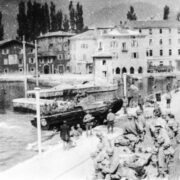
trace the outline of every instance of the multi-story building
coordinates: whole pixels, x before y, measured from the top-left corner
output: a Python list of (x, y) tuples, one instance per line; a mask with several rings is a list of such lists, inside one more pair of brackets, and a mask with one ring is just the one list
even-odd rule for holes
[[(93, 71), (93, 59), (101, 59), (102, 61), (98, 61), (98, 63), (94, 63), (99, 66), (97, 67), (100, 72), (103, 68), (102, 76), (106, 76), (107, 74), (106, 70), (104, 70), (104, 66), (109, 65), (112, 63), (111, 68), (112, 66), (111, 73), (114, 75), (119, 75), (125, 72), (132, 74), (139, 74), (143, 73), (147, 71), (147, 66), (145, 48), (145, 35), (141, 34), (137, 31), (133, 31), (128, 29), (123, 29), (119, 27), (114, 27), (116, 28), (110, 29), (105, 31), (101, 29), (90, 30), (84, 33), (78, 35), (71, 38), (71, 48), (70, 52), (71, 56), (71, 60), (72, 72), (77, 73), (90, 73)], [(104, 56), (108, 54), (108, 63), (106, 63), (106, 56)]]
[[(7, 73), (22, 72), (24, 71), (24, 67), (23, 52), (23, 45), (21, 41), (9, 39), (7, 40), (0, 41), (0, 72), (3, 73)], [(34, 45), (29, 43), (26, 43), (26, 67), (27, 73), (35, 73), (35, 68), (34, 51)]]
[(176, 71), (180, 71), (180, 23), (177, 21), (162, 20), (160, 21), (132, 21), (127, 24), (127, 26), (133, 28), (141, 33), (146, 35), (146, 56), (148, 64), (148, 72), (159, 72)]
[(69, 38), (75, 34), (61, 31), (56, 31), (58, 32), (49, 32), (45, 34), (38, 37), (38, 48), (39, 46), (38, 53), (38, 60), (40, 72), (45, 74), (49, 74), (69, 72), (70, 70), (70, 64), (69, 66), (70, 60), (69, 47), (70, 43)]

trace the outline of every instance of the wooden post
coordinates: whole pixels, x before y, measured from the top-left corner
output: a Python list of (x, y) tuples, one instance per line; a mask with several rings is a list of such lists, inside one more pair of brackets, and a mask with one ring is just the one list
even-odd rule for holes
[(36, 94), (36, 116), (37, 120), (36, 118), (37, 124), (37, 129), (38, 143), (38, 150), (40, 156), (42, 152), (41, 137), (41, 129), (40, 114), (40, 88), (38, 87), (35, 88)]
[(36, 69), (36, 74), (35, 72), (36, 80), (36, 86), (39, 87), (39, 83), (38, 74), (39, 76), (38, 69), (38, 61), (37, 48), (37, 40), (35, 40), (35, 55)]
[(26, 47), (25, 36), (23, 36), (23, 55), (24, 69), (24, 84), (25, 98), (27, 98), (27, 76), (26, 63), (27, 65), (26, 60)]

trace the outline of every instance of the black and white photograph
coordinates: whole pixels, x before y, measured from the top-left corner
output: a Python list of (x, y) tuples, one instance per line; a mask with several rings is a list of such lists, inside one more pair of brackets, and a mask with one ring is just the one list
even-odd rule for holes
[(180, 0), (0, 0), (0, 180), (180, 180)]

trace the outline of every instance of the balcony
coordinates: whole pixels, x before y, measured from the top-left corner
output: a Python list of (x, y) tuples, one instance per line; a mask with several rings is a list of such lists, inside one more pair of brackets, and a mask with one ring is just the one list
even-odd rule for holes
[(126, 49), (122, 49), (122, 51), (121, 49), (122, 53), (127, 53), (129, 51)]
[(173, 72), (174, 68), (173, 66), (169, 65), (160, 65), (158, 66), (150, 65), (147, 70), (148, 73), (162, 73), (167, 72), (165, 73), (169, 72)]

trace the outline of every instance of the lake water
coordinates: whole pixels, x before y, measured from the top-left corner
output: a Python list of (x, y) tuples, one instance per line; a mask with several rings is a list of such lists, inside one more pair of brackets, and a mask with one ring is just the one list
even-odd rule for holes
[[(34, 115), (32, 114), (26, 114), (14, 112), (12, 108), (12, 99), (24, 97), (24, 84), (21, 82), (1, 82), (0, 85), (1, 92), (0, 99), (0, 156), (0, 171), (5, 170), (27, 159), (38, 153), (26, 148), (32, 143), (36, 142), (37, 138), (37, 129), (31, 125), (30, 121)], [(140, 81), (136, 81), (136, 83), (140, 89), (144, 94), (148, 94), (152, 93), (152, 87), (155, 83), (157, 86), (156, 91), (163, 90), (161, 91), (165, 92), (167, 82), (173, 83), (174, 79), (165, 79), (145, 79)], [(45, 140), (52, 134), (48, 131), (42, 131), (42, 139)], [(34, 84), (28, 84), (28, 89), (34, 89)], [(3, 88), (5, 91), (5, 95), (2, 91)]]

